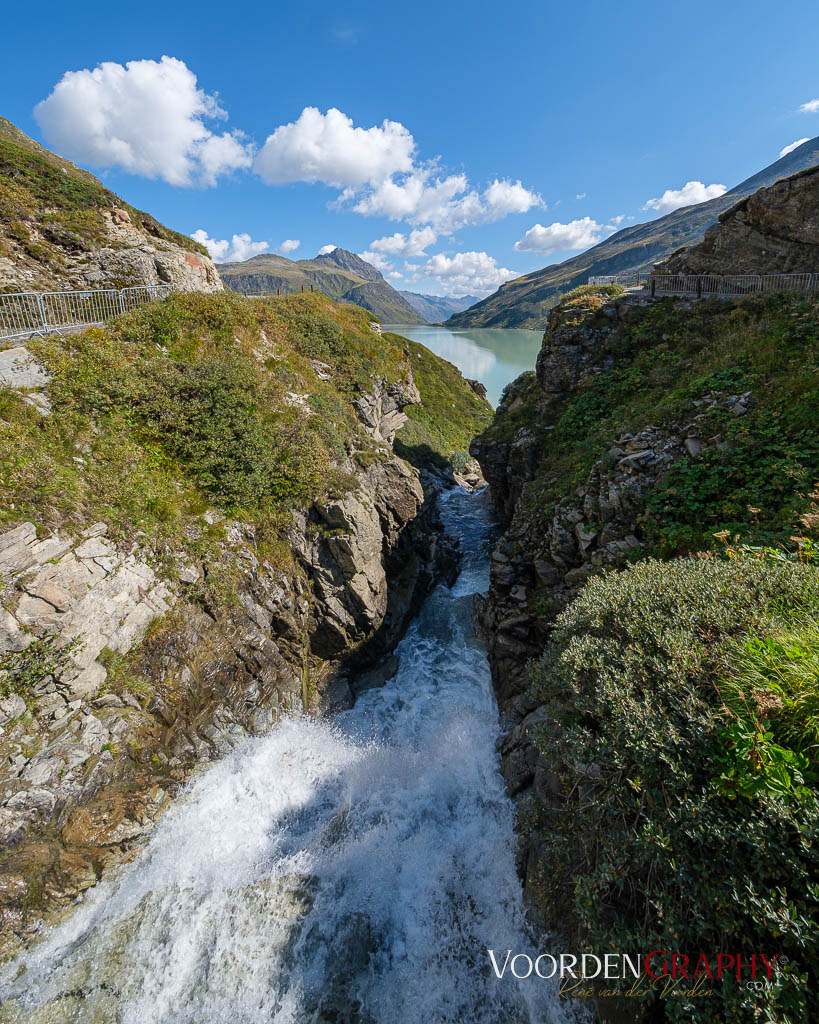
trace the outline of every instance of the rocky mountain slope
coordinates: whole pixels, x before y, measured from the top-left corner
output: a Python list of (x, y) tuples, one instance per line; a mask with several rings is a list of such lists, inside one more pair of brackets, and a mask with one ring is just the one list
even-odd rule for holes
[(456, 313), (463, 311), (479, 301), (477, 296), (450, 297), (424, 294), (407, 291), (401, 291), (400, 293), (424, 321), (431, 323), (439, 323)]
[(805, 143), (792, 152), (736, 186), (722, 196), (698, 205), (677, 210), (655, 220), (623, 229), (592, 248), (560, 264), (552, 265), (508, 282), (492, 295), (466, 310), (451, 317), (446, 325), (453, 327), (510, 327), (545, 328), (549, 311), (567, 291), (587, 283), (589, 276), (614, 274), (637, 269), (648, 270), (680, 248), (701, 242), (708, 228), (740, 198), (749, 195), (779, 179), (819, 164), (819, 137)]
[[(810, 917), (799, 879), (808, 862), (798, 849), (772, 857), (750, 856), (782, 829), (773, 783), (747, 773), (746, 719), (768, 685), (762, 662), (751, 672), (739, 650), (756, 651), (757, 637), (789, 635), (808, 659), (819, 651), (810, 623), (818, 608), (819, 575), (806, 556), (817, 528), (819, 461), (819, 307), (814, 298), (773, 294), (729, 302), (637, 299), (614, 287), (583, 287), (553, 308), (536, 367), (507, 388), (492, 424), (473, 444), (505, 531), (492, 556), (490, 593), (481, 610), (504, 727), (500, 758), (509, 791), (518, 802), (522, 844), (520, 866), (533, 915), (548, 928), (565, 931), (570, 948), (661, 948), (670, 927), (681, 950), (735, 942), (784, 943), (806, 970), (818, 966), (801, 942), (783, 938), (749, 899), (731, 892), (712, 872), (712, 846), (735, 885), (778, 892), (774, 917), (792, 900)], [(774, 705), (764, 704), (748, 735), (770, 714), (770, 731), (813, 781), (787, 814), (816, 816), (810, 727), (786, 740)], [(663, 1001), (670, 1021), (730, 1020), (733, 994), (722, 989), (717, 1008), (699, 1009), (696, 1001)], [(798, 178), (761, 192), (747, 207), (781, 201), (803, 182)], [(614, 1020), (643, 1019), (627, 1000)], [(730, 740), (724, 725), (736, 718), (738, 733)], [(781, 1009), (781, 984), (769, 1005)], [(798, 984), (787, 998), (799, 1006)]]
[(420, 316), (407, 302), (404, 297), (389, 285), (378, 270), (355, 254), (336, 247), (332, 252), (320, 255), (310, 260), (292, 261), (274, 254), (261, 254), (241, 263), (218, 264), (218, 269), (226, 286), (231, 289), (249, 295), (290, 294), (313, 289), (336, 300), (350, 302), (370, 311), (386, 322), (411, 324), (422, 322)]
[(747, 197), (720, 215), (717, 223), (708, 229), (701, 243), (677, 253), (657, 268), (660, 273), (719, 274), (770, 274), (819, 273), (819, 167), (813, 167), (781, 180)]
[(205, 249), (189, 238), (163, 226), (151, 216), (128, 205), (91, 174), (39, 145), (5, 119), (0, 118), (0, 291), (53, 290), (169, 284), (180, 290), (220, 291), (223, 285)]
[[(438, 488), (453, 475), (446, 463), (488, 420), (492, 411), (452, 366), (415, 344), (375, 329), (368, 312), (315, 295), (250, 300), (224, 293), (174, 296), (76, 336), (42, 339), (4, 351), (0, 367), (0, 917), (9, 942), (28, 941), (41, 918), (68, 903), (137, 846), (190, 774), (249, 734), (264, 732), (283, 710), (343, 707), (353, 699), (349, 681), (353, 668), (360, 685), (377, 685), (390, 675), (388, 653), (431, 584), (454, 569), (457, 556), (443, 536), (434, 503)], [(395, 454), (392, 442), (411, 426), (411, 464)]]

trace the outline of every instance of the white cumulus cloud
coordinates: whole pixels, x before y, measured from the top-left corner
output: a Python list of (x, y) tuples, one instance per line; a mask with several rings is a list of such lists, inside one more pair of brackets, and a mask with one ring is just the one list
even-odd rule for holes
[(409, 175), (390, 177), (362, 195), (353, 208), (359, 214), (385, 217), (389, 219), (430, 226), (437, 233), (450, 234), (464, 227), (497, 221), (512, 213), (524, 212), (534, 206), (543, 204), (538, 194), (524, 188), (520, 182), (494, 181), (482, 194), (471, 186), (466, 175), (462, 173), (440, 177), (434, 164), (418, 167)]
[(416, 158), (416, 143), (410, 131), (399, 122), (384, 120), (380, 126), (357, 127), (349, 116), (334, 107), (323, 113), (315, 107), (306, 107), (295, 121), (275, 128), (256, 157), (254, 167), (265, 183), (318, 182), (340, 189), (337, 207), (352, 203), (354, 211), (449, 232), (464, 226), (498, 220), (512, 213), (522, 213), (542, 203), (541, 197), (518, 181), (496, 179), (481, 193), (473, 187), (464, 174), (441, 174), (436, 162), (419, 163)]
[(300, 240), (294, 239), (287, 239), (282, 242), (278, 248), (279, 253), (286, 255), (294, 251), (300, 247)]
[(800, 105), (799, 110), (804, 113), (815, 113), (819, 112), (819, 98), (815, 98)]
[(270, 249), (269, 243), (265, 241), (254, 242), (248, 233), (234, 234), (231, 240), (210, 238), (204, 229), (199, 229), (192, 233), (191, 237), (207, 248), (213, 260), (220, 263), (241, 262)]
[(61, 153), (81, 163), (99, 167), (115, 167), (149, 178), (160, 178), (174, 186), (211, 185), (225, 172), (249, 167), (252, 161), (252, 147), (239, 132), (214, 133), (205, 122), (226, 118), (215, 97), (198, 88), (196, 75), (182, 61), (165, 55), (159, 60), (136, 60), (123, 65), (104, 61), (95, 68), (66, 72), (47, 98), (37, 105), (34, 112), (46, 140)]
[(779, 154), (780, 158), (784, 157), (806, 142), (810, 141), (808, 137), (804, 137), (793, 142), (783, 147)]
[(352, 119), (336, 108), (330, 108), (325, 115), (315, 107), (306, 107), (296, 121), (280, 126), (268, 137), (256, 158), (254, 168), (267, 184), (283, 184), (293, 182), (321, 182), (335, 187), (357, 189), (365, 185), (381, 182), (394, 173), (410, 171), (416, 143), (409, 131), (400, 123), (384, 119), (382, 125), (368, 128), (355, 127)]
[(456, 296), (471, 294), (485, 295), (495, 290), (503, 283), (519, 276), (519, 272), (498, 266), (495, 259), (485, 252), (471, 251), (458, 253), (451, 257), (442, 253), (436, 254), (429, 258), (423, 268), (425, 276), (432, 278), (439, 282), (445, 294)]
[(314, 107), (305, 107), (296, 120), (277, 127), (267, 139), (254, 160), (254, 169), (267, 184), (276, 185), (296, 182), (321, 183), (340, 190), (332, 207), (349, 209), (366, 216), (378, 216), (432, 229), (436, 234), (451, 233), (462, 227), (490, 222), (543, 205), (541, 197), (518, 181), (496, 178), (482, 191), (471, 185), (465, 173), (444, 173), (436, 161), (420, 161), (412, 133), (400, 122), (385, 119), (380, 125), (363, 128), (336, 107), (323, 112)]
[(536, 224), (526, 232), (522, 238), (516, 242), (514, 248), (519, 251), (528, 251), (546, 254), (554, 252), (584, 249), (597, 243), (614, 229), (611, 225), (602, 225), (587, 216), (567, 223), (555, 222), (547, 226)]
[(698, 181), (689, 181), (680, 189), (675, 190), (669, 189), (665, 191), (661, 197), (647, 200), (641, 209), (648, 210), (654, 210), (661, 214), (666, 214), (676, 209), (701, 203), (720, 196), (726, 192), (726, 186), (722, 184), (714, 184), (706, 185)]
[(318, 252), (318, 255), (326, 255), (334, 251), (338, 246), (334, 244), (328, 244), (321, 247)]
[(386, 236), (373, 241), (369, 247), (372, 251), (405, 258), (417, 257), (426, 255), (425, 250), (437, 240), (436, 232), (428, 226), (423, 228), (413, 230), (407, 234), (397, 232), (390, 236)]
[(393, 269), (393, 264), (384, 256), (377, 252), (365, 250), (358, 254), (362, 259), (380, 271), (385, 272)]
[(488, 219), (495, 220), (500, 219), (510, 214), (525, 213), (534, 206), (545, 206), (540, 196), (524, 187), (519, 179), (515, 182), (495, 179), (483, 193), (483, 199)]

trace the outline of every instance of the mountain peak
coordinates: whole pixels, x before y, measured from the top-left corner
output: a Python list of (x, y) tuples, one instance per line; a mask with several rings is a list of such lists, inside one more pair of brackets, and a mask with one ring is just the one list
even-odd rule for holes
[(383, 280), (383, 276), (377, 269), (357, 255), (339, 247), (337, 247), (330, 252), (315, 256), (315, 262), (331, 263), (346, 271), (350, 272), (367, 281), (378, 282)]

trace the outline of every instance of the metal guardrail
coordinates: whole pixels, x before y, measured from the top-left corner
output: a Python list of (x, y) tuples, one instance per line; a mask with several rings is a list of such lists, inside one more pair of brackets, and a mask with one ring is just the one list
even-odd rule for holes
[(112, 318), (148, 302), (167, 297), (173, 290), (171, 285), (136, 286), (119, 289), (94, 289), (83, 291), (0, 293), (0, 339), (8, 339), (63, 331), (79, 327), (100, 325)]
[(592, 285), (619, 284), (625, 287), (641, 287), (653, 296), (660, 294), (670, 295), (717, 296), (735, 296), (763, 292), (793, 291), (802, 292), (819, 291), (819, 273), (767, 275), (666, 275), (633, 273), (590, 277), (588, 283)]
[(587, 283), (590, 285), (597, 285), (618, 284), (624, 287), (633, 287), (641, 284), (647, 281), (651, 273), (633, 272), (629, 272), (612, 275), (603, 275), (593, 276), (589, 278)]
[(763, 292), (795, 291), (800, 292), (819, 291), (819, 274), (806, 273), (802, 274), (759, 275), (651, 275), (648, 286), (651, 295), (660, 294), (693, 295), (700, 297), (707, 295), (718, 296), (735, 296)]

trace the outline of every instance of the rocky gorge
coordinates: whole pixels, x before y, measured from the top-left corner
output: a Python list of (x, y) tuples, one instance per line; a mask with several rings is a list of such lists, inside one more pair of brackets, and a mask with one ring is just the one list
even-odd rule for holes
[[(673, 1024), (809, 1020), (811, 990), (819, 981), (815, 848), (819, 735), (812, 713), (819, 615), (816, 533), (819, 522), (819, 309), (813, 295), (770, 293), (729, 300), (654, 299), (613, 285), (577, 287), (551, 309), (535, 367), (507, 385), (493, 417), (483, 385), (414, 340), (386, 330), (365, 308), (311, 292), (248, 298), (227, 290), (200, 248), (114, 196), (98, 181), (0, 122), (0, 268), (7, 288), (173, 283), (174, 294), (82, 332), (0, 344), (0, 962), (0, 1019), (12, 1021), (346, 1022), (585, 1021), (586, 1010), (558, 997), (554, 981), (515, 974), (502, 985), (482, 958), (491, 948), (609, 950), (777, 949), (785, 967), (760, 995), (723, 984), (710, 1004), (649, 987), (641, 1005), (594, 994), (587, 1000), (601, 1020)], [(679, 269), (806, 270), (814, 259), (816, 169), (777, 181), (724, 212), (700, 245), (673, 256)], [(381, 275), (353, 254), (337, 248), (317, 258), (331, 273)], [(694, 213), (697, 239), (717, 207)]]

